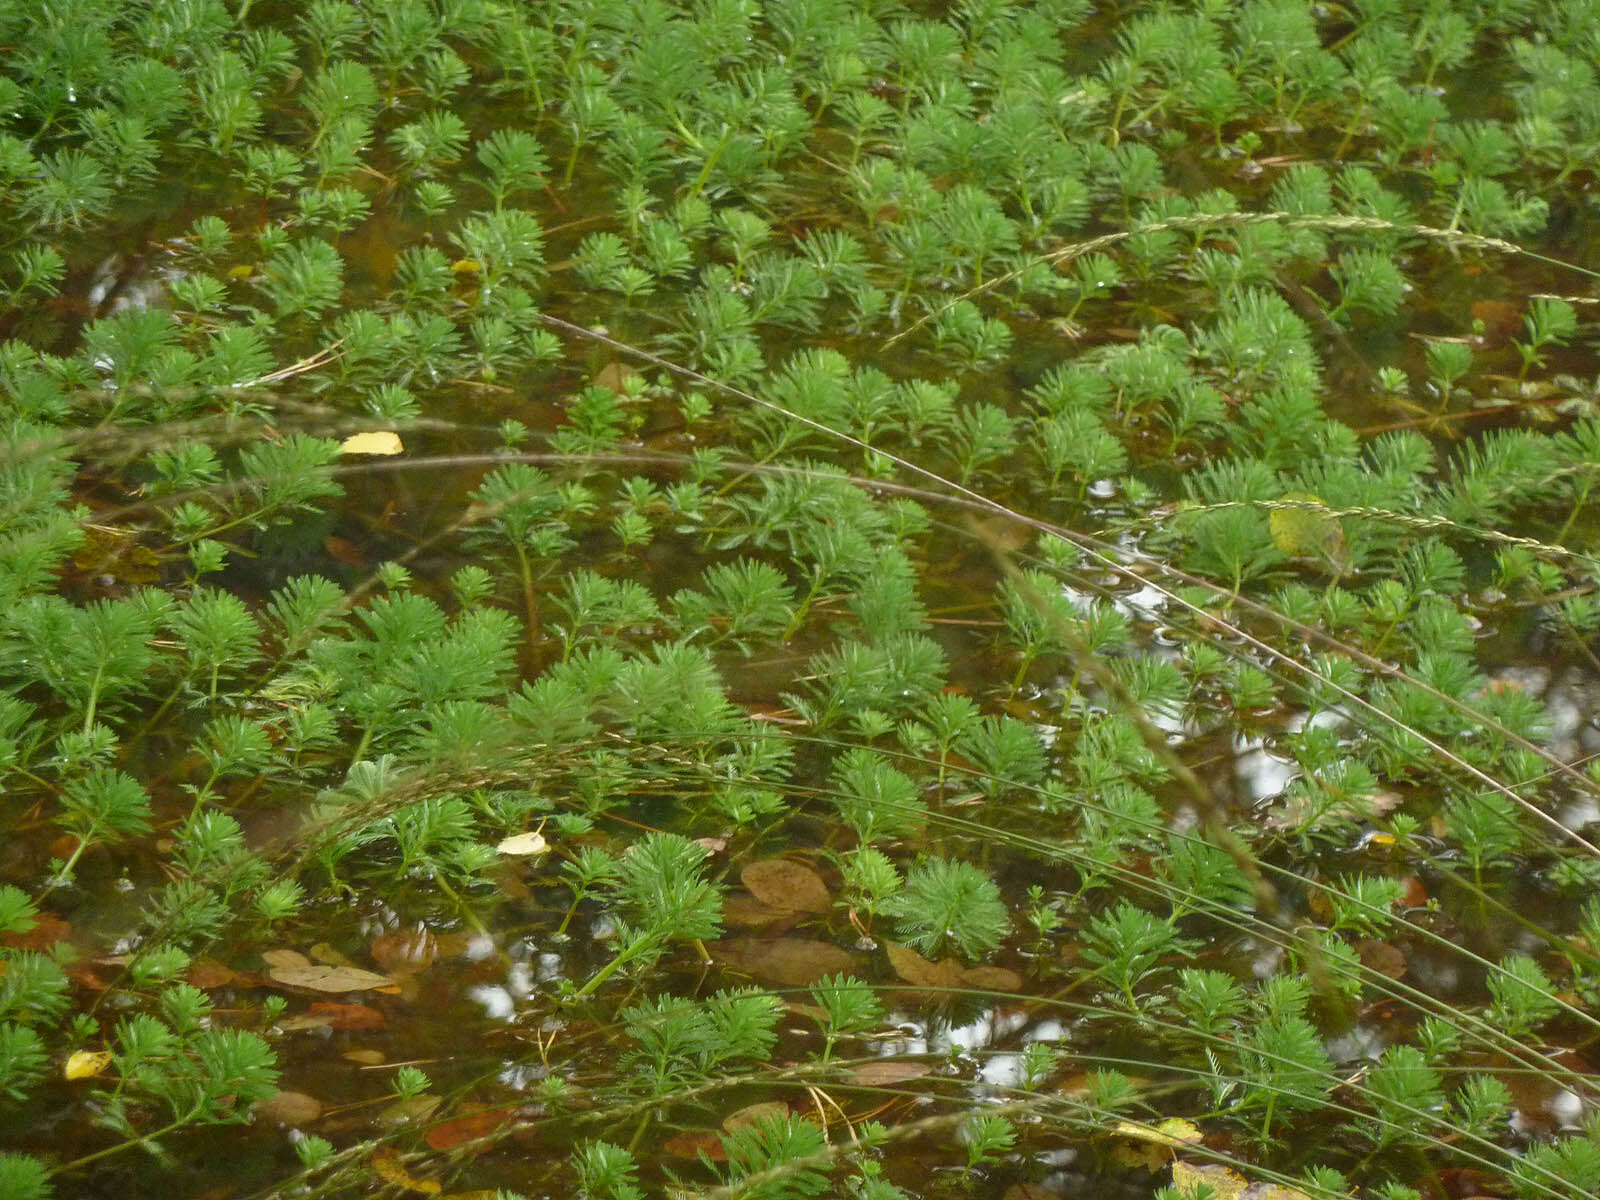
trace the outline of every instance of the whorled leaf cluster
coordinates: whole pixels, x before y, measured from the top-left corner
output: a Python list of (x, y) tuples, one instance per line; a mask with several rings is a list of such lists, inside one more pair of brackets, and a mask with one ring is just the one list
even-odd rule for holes
[[(1154, 3), (1110, 13), (1070, 0), (903, 4), (890, 0), (397, 0), (280, 5), (73, 1), (0, 5), (0, 685), (1, 885), (0, 1196), (61, 1194), (196, 1125), (236, 1122), (305, 1064), (282, 997), (182, 981), (206, 952), (246, 969), (281, 940), (360, 942), (348, 919), (478, 930), (517, 978), (538, 953), (560, 966), (512, 1004), (534, 1041), (447, 1058), (437, 1090), (539, 1115), (566, 1165), (515, 1176), (515, 1186), (620, 1197), (660, 1190), (672, 1132), (707, 1127), (756, 1097), (792, 1101), (722, 1130), (719, 1164), (680, 1162), (684, 1185), (720, 1195), (890, 1197), (1009, 1185), (1160, 1187), (1116, 1151), (1120, 1119), (1193, 1118), (1209, 1152), (1306, 1194), (1407, 1200), (1461, 1169), (1531, 1200), (1600, 1190), (1600, 1131), (1581, 1058), (1600, 993), (1600, 921), (1582, 704), (1597, 668), (1591, 497), (1600, 454), (1583, 271), (1586, 182), (1600, 138), (1591, 2)], [(720, 933), (741, 863), (788, 851), (823, 868), (836, 908), (800, 918), (814, 969), (761, 990), (680, 971)], [(251, 1186), (360, 1192), (378, 1139), (423, 1153), (414, 1134), (325, 1128)], [(877, 1110), (871, 1067), (907, 1024), (938, 1063), (890, 1081), (928, 1111)], [(555, 855), (510, 883), (497, 842), (542, 820)], [(409, 449), (393, 463), (340, 456), (346, 433), (398, 427)], [(63, 1087), (72, 1151), (27, 1116)], [(436, 1085), (413, 1066), (393, 1073), (394, 1103), (414, 1105)], [(417, 1159), (465, 1187), (508, 1166)], [(95, 1080), (58, 1081), (75, 1050), (110, 1052)], [(922, 954), (937, 986), (890, 968), (886, 942)], [(980, 1003), (1012, 1032), (971, 1035)]]

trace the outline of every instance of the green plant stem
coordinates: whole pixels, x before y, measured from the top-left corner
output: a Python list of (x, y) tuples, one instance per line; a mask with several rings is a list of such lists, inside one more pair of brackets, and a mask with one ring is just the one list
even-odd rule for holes
[(598, 971), (571, 997), (573, 1001), (581, 1000), (591, 994), (615, 973), (630, 962), (659, 947), (662, 938), (654, 934), (645, 934), (626, 947)]
[(52, 1168), (49, 1174), (53, 1177), (77, 1170), (87, 1165), (121, 1153), (135, 1146), (158, 1142), (160, 1138), (177, 1131), (197, 1118), (204, 1106), (196, 1105), (188, 1114), (151, 1133), (119, 1143)]

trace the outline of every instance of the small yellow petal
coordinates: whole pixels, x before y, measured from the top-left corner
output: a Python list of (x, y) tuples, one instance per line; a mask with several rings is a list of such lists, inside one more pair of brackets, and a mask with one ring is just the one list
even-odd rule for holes
[(96, 1051), (80, 1050), (73, 1053), (68, 1059), (64, 1069), (64, 1078), (69, 1081), (96, 1076), (109, 1067), (113, 1060), (113, 1054), (108, 1051)]
[(398, 434), (392, 431), (375, 431), (352, 435), (341, 442), (339, 449), (342, 454), (395, 455), (403, 453), (403, 445)]
[(546, 840), (537, 830), (510, 836), (500, 841), (496, 847), (498, 853), (511, 856), (530, 856), (544, 853), (548, 848)]

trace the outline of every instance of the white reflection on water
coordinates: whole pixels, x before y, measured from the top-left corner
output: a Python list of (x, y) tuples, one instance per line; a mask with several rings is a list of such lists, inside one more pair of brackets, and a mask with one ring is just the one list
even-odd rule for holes
[(468, 997), (483, 1008), (487, 1017), (492, 1020), (507, 1021), (514, 1017), (516, 1010), (515, 1002), (510, 991), (500, 985), (481, 984), (472, 986), (468, 991)]

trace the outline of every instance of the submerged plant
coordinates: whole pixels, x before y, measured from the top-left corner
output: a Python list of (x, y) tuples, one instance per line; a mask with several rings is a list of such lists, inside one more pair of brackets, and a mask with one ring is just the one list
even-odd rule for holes
[(1595, 395), (1579, 189), (1599, 144), (1591, 15), (1581, 3), (1092, 5), (1074, 0), (773, 0), (164, 4), (76, 0), (0, 8), (0, 643), (0, 1195), (238, 1187), (267, 1198), (524, 1189), (528, 1194), (900, 1197), (1036, 1187), (1069, 1159), (1079, 1190), (1222, 1189), (1211, 1157), (1285, 1193), (1403, 1199), (1437, 1191), (1444, 1172), (1530, 1200), (1595, 1192), (1597, 1131), (1579, 1062), (1600, 988), (1592, 772), (1573, 724), (1595, 673)]

